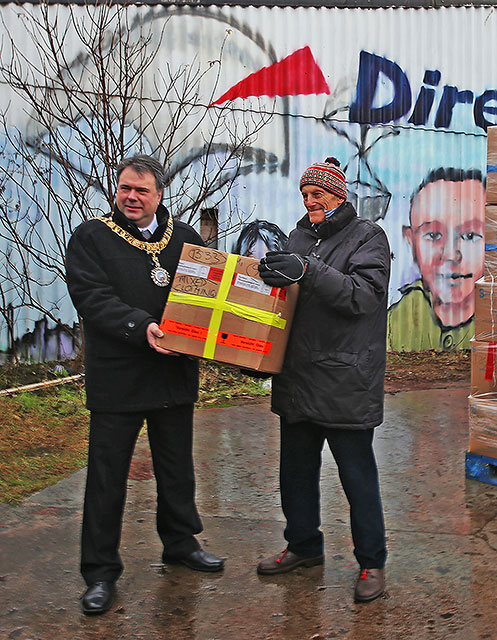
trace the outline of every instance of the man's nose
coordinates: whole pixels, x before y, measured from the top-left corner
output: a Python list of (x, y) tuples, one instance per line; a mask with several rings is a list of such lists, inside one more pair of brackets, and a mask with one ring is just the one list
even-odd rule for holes
[(453, 262), (460, 263), (462, 259), (462, 253), (459, 247), (457, 242), (447, 242), (444, 246), (443, 252), (443, 256), (444, 260)]
[(137, 193), (135, 189), (131, 189), (128, 194), (128, 199), (136, 199), (137, 197)]

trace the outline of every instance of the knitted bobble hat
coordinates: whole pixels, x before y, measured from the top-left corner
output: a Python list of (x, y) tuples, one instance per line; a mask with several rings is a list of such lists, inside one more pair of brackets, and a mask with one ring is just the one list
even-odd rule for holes
[(322, 163), (316, 163), (309, 167), (303, 174), (300, 181), (300, 190), (304, 185), (311, 184), (319, 186), (330, 192), (340, 198), (347, 199), (347, 191), (345, 174), (340, 167), (340, 163), (335, 157), (329, 157)]

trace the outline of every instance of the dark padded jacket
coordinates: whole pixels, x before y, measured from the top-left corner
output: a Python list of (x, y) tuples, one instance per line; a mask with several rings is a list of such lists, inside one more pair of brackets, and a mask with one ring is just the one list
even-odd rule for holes
[[(93, 411), (124, 412), (149, 410), (196, 402), (198, 389), (198, 363), (184, 356), (168, 356), (155, 352), (146, 341), (146, 328), (152, 322), (160, 322), (170, 286), (158, 288), (149, 277), (153, 264), (150, 255), (128, 243), (99, 220), (93, 219), (84, 223), (77, 228), (70, 240), (66, 258), (67, 280), (70, 296), (83, 321), (85, 340), (85, 362), (87, 405)], [(202, 238), (188, 225), (174, 220), (173, 233), (168, 245), (160, 254), (159, 261), (169, 272), (172, 282), (184, 242), (203, 245)], [(137, 238), (143, 240), (138, 229), (115, 207), (113, 220)], [(161, 204), (157, 211), (159, 225), (150, 242), (161, 240), (169, 214)]]
[(291, 233), (285, 249), (308, 257), (309, 262), (304, 277), (299, 281), (300, 292), (282, 372), (273, 378), (272, 410), (290, 422), (310, 421), (327, 427), (349, 429), (365, 429), (378, 426), (383, 420), (384, 379), (386, 352), (387, 297), (390, 268), (390, 251), (386, 235), (377, 224), (358, 217), (352, 205), (345, 201), (329, 219), (314, 229), (306, 215)]

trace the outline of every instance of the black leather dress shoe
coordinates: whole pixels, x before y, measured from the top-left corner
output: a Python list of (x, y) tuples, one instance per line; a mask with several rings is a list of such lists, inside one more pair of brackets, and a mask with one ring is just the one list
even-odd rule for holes
[(198, 549), (187, 555), (179, 557), (169, 557), (166, 555), (163, 556), (163, 562), (171, 564), (182, 564), (194, 570), (208, 572), (216, 572), (222, 570), (224, 567), (224, 559), (220, 558), (201, 549)]
[(108, 610), (111, 606), (115, 589), (115, 583), (108, 581), (101, 581), (90, 584), (82, 597), (81, 607), (84, 613), (88, 615), (95, 614), (101, 614)]

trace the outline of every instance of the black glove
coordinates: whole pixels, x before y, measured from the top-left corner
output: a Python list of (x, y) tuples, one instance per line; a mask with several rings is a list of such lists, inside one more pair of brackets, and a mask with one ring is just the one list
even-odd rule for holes
[(260, 261), (258, 268), (260, 275), (265, 284), (276, 287), (283, 287), (298, 281), (304, 276), (308, 262), (306, 258), (294, 253), (280, 251), (278, 252), (268, 252)]

